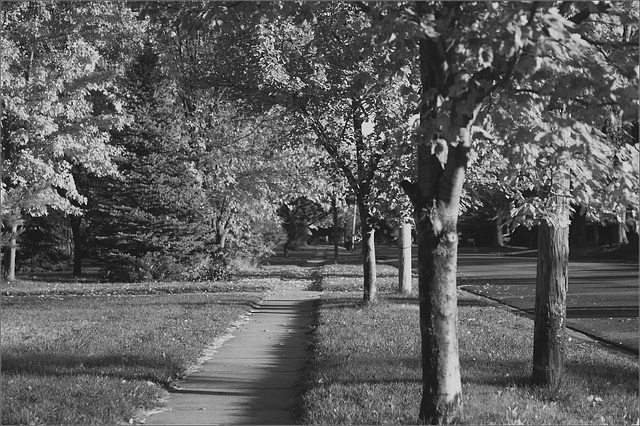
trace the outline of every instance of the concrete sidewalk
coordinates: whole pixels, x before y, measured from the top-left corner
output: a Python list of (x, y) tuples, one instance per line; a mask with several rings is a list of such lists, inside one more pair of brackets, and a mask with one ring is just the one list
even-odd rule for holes
[(313, 302), (321, 293), (309, 291), (290, 290), (271, 294), (233, 334), (219, 349), (194, 372), (178, 383), (178, 389), (172, 391), (167, 401), (167, 410), (147, 417), (146, 424), (294, 424), (296, 420), (295, 408), (302, 390), (301, 374), (308, 355), (310, 330), (313, 320)]

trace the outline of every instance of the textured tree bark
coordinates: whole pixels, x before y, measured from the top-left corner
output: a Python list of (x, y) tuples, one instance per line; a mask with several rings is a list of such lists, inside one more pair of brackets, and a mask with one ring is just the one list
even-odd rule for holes
[(446, 154), (446, 166), (442, 165), (443, 156), (434, 153), (427, 139), (418, 145), (418, 181), (414, 188), (407, 191), (414, 204), (418, 246), (418, 256), (420, 323), (422, 347), (423, 393), (419, 416), (421, 422), (431, 424), (448, 424), (463, 420), (463, 409), (457, 334), (457, 291), (456, 282), (458, 242), (457, 227), (460, 199), (468, 157), (470, 138), (469, 128), (460, 129), (456, 136), (458, 143), (449, 145)]
[(400, 229), (398, 242), (400, 251), (399, 258), (399, 292), (405, 294), (411, 293), (412, 289), (412, 253), (411, 246), (412, 242), (411, 233), (411, 224), (408, 220), (403, 220), (400, 226)]
[(560, 384), (564, 369), (566, 320), (566, 298), (568, 283), (569, 227), (557, 227), (544, 221), (539, 227), (535, 314), (533, 368), (532, 383), (556, 388)]
[[(462, 418), (462, 396), (457, 335), (457, 295), (456, 280), (458, 239), (457, 235), (458, 199), (456, 200), (456, 189), (463, 178), (463, 170), (459, 170), (447, 179), (443, 178), (439, 180), (439, 197), (435, 199), (423, 192), (423, 199), (416, 208), (416, 221), (418, 238), (420, 325), (422, 342), (423, 395), (419, 415), (420, 421), (430, 424), (447, 424), (455, 422)], [(418, 193), (422, 190), (419, 184)], [(432, 161), (430, 166), (435, 167)]]
[(562, 192), (569, 188), (569, 178), (560, 174), (557, 179), (559, 189), (554, 190), (560, 195), (554, 196), (555, 211), (551, 213), (555, 220), (545, 220), (539, 225), (535, 312), (533, 368), (532, 380), (534, 384), (557, 388), (561, 381), (564, 372), (566, 320), (566, 298), (568, 286), (569, 232), (570, 208), (567, 197), (562, 196)]
[[(457, 292), (455, 283), (457, 246), (457, 234), (454, 220), (443, 218), (442, 228), (435, 230), (427, 220), (418, 221), (419, 289), (420, 313), (420, 325), (422, 340), (423, 395), (419, 415), (421, 421), (428, 424), (445, 424), (452, 423), (461, 416), (462, 404), (460, 369), (458, 355), (457, 326)], [(430, 212), (430, 216), (442, 216), (440, 209), (435, 208)]]
[(339, 237), (338, 210), (337, 209), (337, 200), (335, 195), (332, 200), (333, 220), (333, 234), (334, 256), (334, 260), (337, 264), (338, 259), (339, 251), (338, 241)]
[(17, 240), (16, 236), (18, 231), (18, 224), (13, 224), (11, 228), (11, 237), (9, 243), (9, 255), (8, 264), (6, 265), (7, 271), (7, 281), (15, 281), (16, 278), (15, 273), (15, 265), (17, 245)]
[[(420, 63), (422, 88), (424, 93), (420, 116), (421, 137), (417, 140), (418, 156), (418, 179), (415, 187), (406, 191), (414, 204), (418, 249), (419, 294), (423, 392), (419, 413), (419, 421), (430, 424), (449, 424), (463, 420), (463, 409), (457, 334), (457, 294), (456, 281), (458, 241), (457, 224), (462, 186), (464, 181), (471, 139), (470, 129), (477, 111), (477, 104), (473, 100), (466, 111), (476, 111), (473, 116), (456, 114), (457, 106), (455, 101), (450, 109), (454, 112), (449, 118), (450, 127), (445, 136), (437, 123), (438, 97), (447, 92), (449, 83), (446, 50), (441, 41), (426, 39), (420, 41)], [(428, 7), (423, 3), (418, 3), (419, 8)]]
[(82, 217), (76, 216), (70, 216), (69, 218), (73, 236), (73, 276), (78, 277), (82, 275), (82, 246), (81, 225)]
[(368, 208), (363, 202), (359, 202), (359, 209), (363, 236), (362, 247), (364, 278), (364, 289), (363, 299), (366, 304), (377, 302), (377, 283), (376, 266), (375, 243), (375, 229), (372, 224)]

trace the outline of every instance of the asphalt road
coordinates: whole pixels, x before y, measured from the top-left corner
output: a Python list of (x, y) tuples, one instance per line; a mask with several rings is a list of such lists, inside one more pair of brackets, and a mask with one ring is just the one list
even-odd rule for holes
[[(569, 265), (569, 285), (567, 297), (567, 326), (606, 342), (638, 354), (639, 280), (638, 265), (612, 263), (574, 262)], [(459, 254), (458, 263), (458, 285), (462, 288), (491, 298), (533, 314), (535, 303), (536, 258), (531, 257), (517, 257), (486, 254)]]
[[(640, 286), (638, 265), (632, 264), (570, 261), (569, 284), (567, 299), (567, 326), (573, 329), (628, 352), (638, 355)], [(533, 315), (535, 305), (536, 253), (527, 254), (522, 252), (517, 256), (501, 253), (473, 253), (468, 249), (462, 249), (458, 256), (458, 287), (488, 297)], [(295, 259), (300, 262), (331, 262), (333, 258), (333, 247), (328, 246), (311, 246), (307, 249), (295, 252), (289, 262)], [(376, 245), (377, 262), (398, 266), (398, 248), (390, 245)], [(339, 263), (361, 263), (360, 250), (347, 252), (340, 248)], [(417, 274), (417, 246), (412, 249), (414, 274)]]

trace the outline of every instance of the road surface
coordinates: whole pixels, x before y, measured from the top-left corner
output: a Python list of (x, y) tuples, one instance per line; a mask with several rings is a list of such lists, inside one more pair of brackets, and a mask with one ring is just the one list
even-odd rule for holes
[[(569, 285), (567, 297), (567, 326), (626, 349), (638, 354), (639, 280), (638, 265), (572, 261), (569, 267)], [(501, 256), (488, 254), (460, 254), (458, 260), (458, 285), (462, 288), (486, 296), (530, 313), (534, 311), (535, 299), (536, 259), (532, 257)]]
[[(569, 327), (632, 353), (638, 354), (639, 306), (639, 280), (638, 265), (634, 264), (570, 261), (569, 284), (567, 300), (567, 323)], [(519, 252), (518, 256), (502, 253), (490, 253), (472, 252), (468, 249), (461, 249), (458, 259), (458, 285), (462, 288), (533, 314), (535, 303), (536, 253)], [(299, 262), (317, 264), (333, 262), (333, 246), (311, 246), (304, 250), (297, 251), (291, 255)], [(398, 266), (398, 248), (387, 244), (376, 244), (377, 262)], [(338, 263), (362, 263), (359, 249), (348, 252), (341, 248)], [(417, 246), (412, 247), (413, 273), (417, 275)]]

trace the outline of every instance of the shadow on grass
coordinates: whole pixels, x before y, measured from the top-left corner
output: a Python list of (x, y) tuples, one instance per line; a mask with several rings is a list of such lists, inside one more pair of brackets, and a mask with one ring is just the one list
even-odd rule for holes
[(350, 308), (353, 309), (360, 309), (368, 307), (361, 298), (353, 297), (342, 297), (336, 298), (326, 299), (322, 300), (322, 309), (329, 309), (329, 310)]
[(529, 386), (530, 378), (527, 374), (531, 367), (531, 363), (527, 360), (499, 360), (487, 357), (483, 358), (468, 356), (460, 356), (461, 374), (461, 379), (463, 383), (469, 383), (483, 385), (492, 385), (502, 387), (516, 386), (519, 387)]
[(626, 388), (629, 393), (638, 393), (638, 369), (629, 363), (624, 365), (620, 364), (611, 365), (611, 362), (605, 359), (593, 360), (569, 361), (565, 362), (565, 369), (564, 378), (559, 388), (554, 389), (532, 384), (532, 360), (499, 360), (488, 358), (475, 358), (463, 355), (460, 359), (462, 376), (461, 377), (463, 383), (487, 386), (506, 387), (513, 387), (525, 389), (537, 389), (546, 398), (553, 400), (561, 398), (563, 394), (570, 394), (582, 389), (588, 389), (592, 392), (600, 392), (605, 393), (610, 390), (611, 386)]
[(373, 385), (396, 384), (404, 384), (421, 383), (423, 382), (421, 378), (389, 378), (387, 379), (356, 379), (338, 380), (334, 383), (344, 385)]
[(417, 295), (412, 296), (407, 294), (396, 294), (386, 295), (382, 300), (389, 303), (394, 304), (413, 304), (418, 305), (418, 300)]
[(639, 381), (637, 363), (632, 367), (630, 362), (629, 365), (614, 364), (613, 366), (610, 361), (603, 360), (585, 360), (577, 361), (571, 360), (565, 363), (565, 369), (566, 375), (572, 377), (580, 382), (605, 383), (627, 386), (637, 393)]
[(175, 377), (167, 377), (167, 372), (179, 371), (181, 363), (167, 358), (156, 357), (87, 355), (77, 355), (69, 353), (61, 354), (41, 353), (2, 354), (1, 373), (8, 374), (25, 374), (39, 376), (69, 376), (90, 375), (104, 377), (104, 376), (127, 380), (147, 380), (169, 387)]

